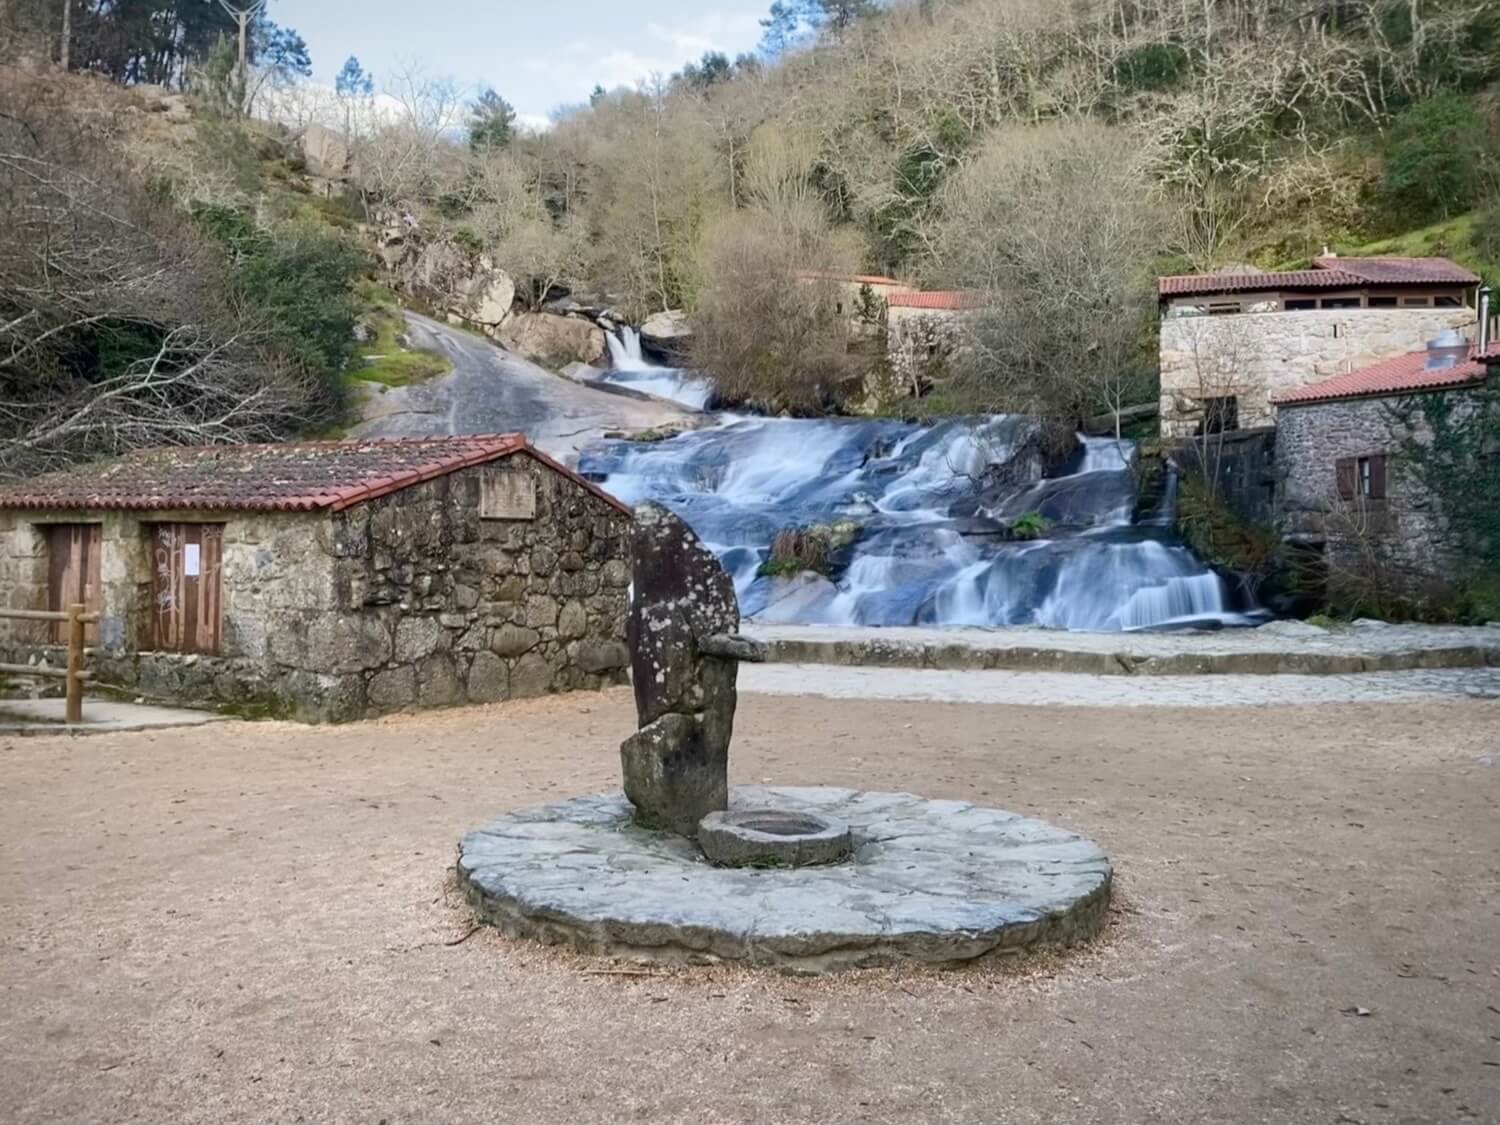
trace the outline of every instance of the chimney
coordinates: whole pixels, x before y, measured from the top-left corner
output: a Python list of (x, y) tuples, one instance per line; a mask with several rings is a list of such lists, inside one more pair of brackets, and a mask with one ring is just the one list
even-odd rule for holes
[(1481, 355), (1488, 349), (1490, 342), (1490, 316), (1492, 291), (1489, 286), (1483, 286), (1478, 289), (1477, 302), (1478, 321), (1476, 339), (1476, 352)]
[(1470, 344), (1458, 330), (1450, 328), (1444, 330), (1435, 338), (1429, 341), (1426, 346), (1427, 356), (1424, 366), (1425, 371), (1449, 370), (1470, 357)]

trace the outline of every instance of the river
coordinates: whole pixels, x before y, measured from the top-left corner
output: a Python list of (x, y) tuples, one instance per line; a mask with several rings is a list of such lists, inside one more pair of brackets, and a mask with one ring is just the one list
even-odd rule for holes
[[(579, 469), (625, 503), (657, 500), (683, 517), (732, 573), (745, 615), (765, 622), (851, 625), (1040, 626), (1070, 630), (1111, 631), (1257, 623), (1265, 616), (1237, 602), (1224, 579), (1194, 556), (1175, 535), (1170, 486), (1156, 511), (1138, 516), (1133, 443), (1082, 436), (1071, 459), (1044, 477), (1036, 426), (1029, 418), (1000, 416), (922, 424), (895, 420), (762, 418), (722, 414), (714, 425), (659, 442), (606, 441), (583, 451)], [(700, 379), (644, 360), (633, 334), (611, 339), (615, 365), (604, 379), (699, 408), (710, 400), (710, 387)], [(791, 527), (837, 524), (852, 541), (830, 555), (827, 573), (768, 578), (760, 572), (776, 532)], [(1034, 535), (1020, 540), (1011, 529), (1018, 519)]]

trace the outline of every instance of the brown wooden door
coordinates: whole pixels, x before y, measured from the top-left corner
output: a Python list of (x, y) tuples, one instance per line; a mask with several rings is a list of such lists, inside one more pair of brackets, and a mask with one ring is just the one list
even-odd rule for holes
[(155, 646), (157, 650), (215, 654), (219, 652), (222, 614), (221, 580), (223, 524), (156, 524), (152, 533), (152, 555), (155, 578)]
[[(46, 528), (49, 560), (48, 609), (54, 612), (65, 612), (70, 605), (82, 603), (90, 614), (101, 612), (100, 571), (102, 536), (102, 526), (98, 524), (57, 524)], [(49, 626), (51, 643), (68, 644), (67, 623), (59, 622)], [(85, 644), (97, 644), (99, 626), (95, 623), (86, 626)]]

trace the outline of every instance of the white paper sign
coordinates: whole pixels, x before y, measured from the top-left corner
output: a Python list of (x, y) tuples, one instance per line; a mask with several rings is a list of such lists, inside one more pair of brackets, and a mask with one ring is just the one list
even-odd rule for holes
[(201, 572), (200, 545), (196, 544), (184, 544), (184, 575), (190, 577), (200, 576)]

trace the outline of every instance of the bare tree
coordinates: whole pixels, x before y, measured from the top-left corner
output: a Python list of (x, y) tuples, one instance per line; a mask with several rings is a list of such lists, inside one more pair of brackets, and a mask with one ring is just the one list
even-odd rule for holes
[(66, 74), (71, 68), (72, 32), (72, 9), (74, 0), (62, 0), (62, 16), (59, 53), (59, 67)]
[(1174, 319), (1175, 336), (1182, 349), (1178, 361), (1184, 379), (1172, 379), (1163, 371), (1164, 392), (1178, 397), (1176, 415), (1193, 426), (1188, 442), (1208, 496), (1216, 496), (1221, 474), (1225, 434), (1238, 425), (1230, 416), (1229, 403), (1236, 403), (1253, 386), (1251, 372), (1258, 352), (1255, 331), (1241, 316), (1212, 317), (1199, 315)]
[(6, 231), (6, 251), (0, 264), (0, 476), (12, 476), (147, 445), (270, 440), (300, 431), (317, 413), (313, 382), (260, 346), (262, 329), (220, 274), (216, 258), (166, 205), (136, 192), (116, 174), (120, 159), (97, 121), (79, 125), (65, 114), (57, 93), (52, 101), (25, 105), (8, 94), (0, 104), (0, 227)]
[(1128, 131), (1083, 122), (1001, 131), (953, 184), (944, 201), (946, 218), (937, 235), (938, 258), (932, 267), (956, 287), (989, 292), (990, 305), (970, 317), (971, 338), (957, 377), (976, 405), (1075, 420), (1107, 409), (1115, 415), (1118, 436), (1120, 411), (1144, 385), (1139, 343), (1154, 306), (1147, 264), (1163, 236), (1162, 212), (1143, 169), (1148, 147)]

